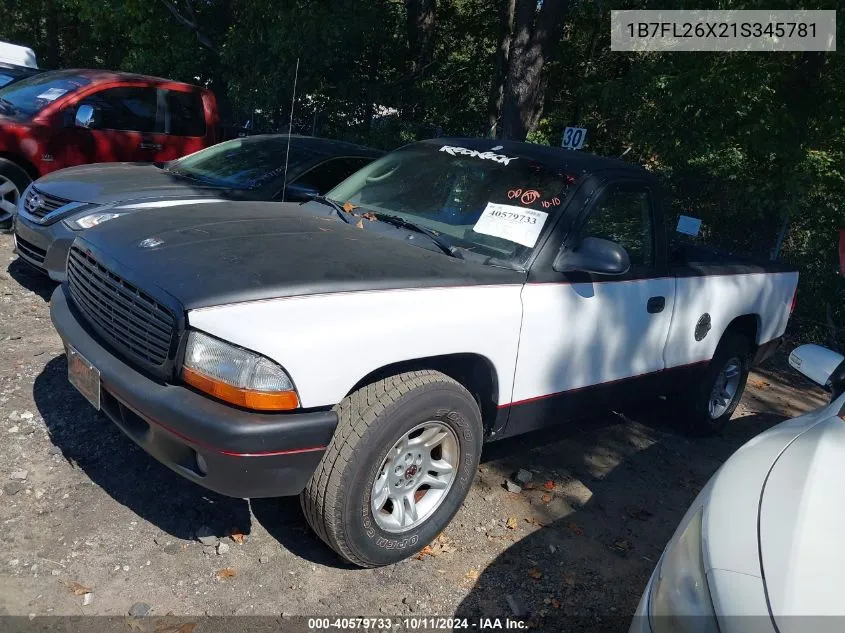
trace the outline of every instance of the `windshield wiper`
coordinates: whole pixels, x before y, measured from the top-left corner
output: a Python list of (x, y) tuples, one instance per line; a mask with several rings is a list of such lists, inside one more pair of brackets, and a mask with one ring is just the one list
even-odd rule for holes
[(315, 201), (321, 203), (334, 209), (337, 214), (345, 223), (349, 224), (351, 220), (346, 212), (344, 212), (343, 207), (337, 202), (323, 195), (319, 195), (312, 198)]
[(16, 109), (13, 104), (4, 98), (0, 97), (0, 105), (5, 109), (7, 113), (12, 114), (16, 113)]
[(463, 259), (463, 256), (457, 248), (445, 240), (436, 232), (400, 217), (395, 215), (380, 213), (373, 213), (377, 220), (402, 228), (408, 229), (425, 235), (446, 254), (459, 259)]

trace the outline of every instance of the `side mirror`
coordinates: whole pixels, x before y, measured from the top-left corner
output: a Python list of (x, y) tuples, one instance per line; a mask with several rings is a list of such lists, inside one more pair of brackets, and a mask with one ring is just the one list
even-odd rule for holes
[(311, 185), (303, 183), (289, 183), (286, 187), (284, 201), (303, 202), (313, 199), (321, 193)]
[(808, 378), (825, 388), (832, 391), (836, 398), (845, 388), (845, 356), (821, 346), (813, 344), (804, 344), (792, 351), (789, 357), (789, 364)]
[(74, 122), (75, 127), (89, 129), (93, 126), (95, 117), (95, 110), (93, 106), (89, 104), (84, 104), (79, 106), (76, 112)]
[(558, 272), (581, 271), (600, 274), (619, 275), (626, 273), (630, 268), (630, 258), (625, 248), (613, 241), (592, 237), (586, 237), (582, 241), (577, 250), (561, 250), (553, 262), (553, 269)]

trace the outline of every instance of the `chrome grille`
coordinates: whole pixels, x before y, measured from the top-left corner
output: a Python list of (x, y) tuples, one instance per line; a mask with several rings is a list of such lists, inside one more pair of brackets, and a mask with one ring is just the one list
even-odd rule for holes
[(50, 213), (73, 201), (49, 195), (36, 189), (35, 187), (31, 187), (23, 202), (23, 208), (29, 215), (40, 219)]
[(23, 239), (16, 235), (14, 236), (17, 252), (27, 259), (38, 264), (43, 264), (46, 256), (46, 251)]
[(67, 275), (70, 294), (85, 317), (119, 350), (147, 364), (160, 368), (166, 363), (177, 330), (176, 319), (172, 312), (149, 295), (109, 270), (90, 255), (73, 246), (68, 254)]

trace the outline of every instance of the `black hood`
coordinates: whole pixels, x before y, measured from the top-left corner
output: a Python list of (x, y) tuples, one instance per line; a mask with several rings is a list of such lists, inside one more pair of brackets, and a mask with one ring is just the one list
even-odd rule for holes
[(238, 302), (299, 295), (379, 289), (523, 283), (525, 274), (453, 258), (408, 242), (428, 244), (426, 237), (377, 222), (364, 221), (364, 230), (341, 221), (328, 206), (315, 213), (296, 203), (225, 202), (185, 206), (184, 213), (175, 214), (169, 209), (154, 209), (109, 221), (77, 238), (78, 246), (89, 245), (113, 271), (154, 295), (157, 286), (188, 309)]
[(36, 187), (41, 191), (51, 196), (74, 201), (103, 204), (113, 202), (126, 202), (142, 199), (214, 197), (226, 191), (220, 188), (208, 186), (180, 177), (149, 163), (106, 163), (73, 167), (53, 172), (38, 180)]

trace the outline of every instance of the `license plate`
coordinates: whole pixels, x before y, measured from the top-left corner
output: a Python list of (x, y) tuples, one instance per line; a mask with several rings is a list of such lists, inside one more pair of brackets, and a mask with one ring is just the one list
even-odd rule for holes
[(68, 371), (68, 378), (70, 383), (98, 410), (100, 409), (100, 371), (95, 367), (76, 350), (72, 347), (68, 345), (67, 349)]

